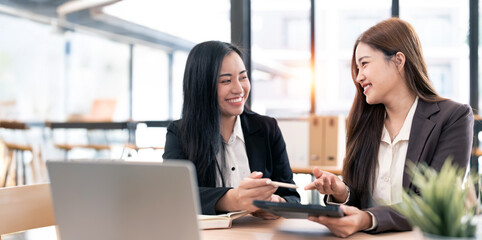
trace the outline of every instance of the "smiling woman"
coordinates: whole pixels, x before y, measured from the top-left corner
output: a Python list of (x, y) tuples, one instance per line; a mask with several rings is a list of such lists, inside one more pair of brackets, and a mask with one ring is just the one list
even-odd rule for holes
[(221, 133), (225, 141), (228, 141), (231, 134), (236, 117), (242, 114), (247, 97), (248, 98), (250, 90), (250, 84), (243, 61), (239, 55), (235, 53), (230, 53), (223, 60), (220, 73), (218, 85), (218, 102), (220, 107), (222, 123)]
[(389, 231), (406, 231), (411, 229), (407, 219), (388, 206), (402, 202), (402, 193), (405, 188), (418, 193), (406, 171), (406, 165), (410, 160), (416, 167), (426, 164), (437, 171), (441, 169), (448, 156), (453, 156), (453, 164), (465, 169), (470, 157), (473, 132), (473, 115), (470, 106), (458, 103), (439, 96), (432, 86), (428, 74), (419, 38), (410, 24), (397, 18), (390, 18), (375, 25), (361, 34), (355, 43), (352, 56), (351, 71), (356, 93), (347, 123), (346, 156), (343, 167), (343, 182), (332, 174), (315, 169), (313, 173), (317, 179), (305, 189), (317, 189), (320, 193), (330, 195), (325, 199), (327, 203), (352, 205), (342, 206), (345, 216), (338, 219), (331, 219), (324, 217), (311, 217), (310, 219), (327, 226), (335, 235), (345, 237), (359, 231), (369, 231), (373, 233)]
[(187, 159), (193, 162), (196, 167), (202, 210), (202, 214), (214, 214), (221, 212), (248, 210), (254, 215), (267, 219), (275, 218), (275, 216), (260, 210), (252, 204), (253, 200), (260, 200), (280, 202), (299, 202), (299, 196), (295, 189), (278, 188), (269, 184), (268, 180), (290, 183), (294, 183), (283, 137), (275, 119), (257, 114), (244, 108), (250, 91), (250, 84), (241, 51), (232, 44), (216, 41), (208, 41), (197, 45), (190, 51), (185, 68), (183, 85), (184, 99), (182, 119), (172, 122), (168, 128), (163, 159)]

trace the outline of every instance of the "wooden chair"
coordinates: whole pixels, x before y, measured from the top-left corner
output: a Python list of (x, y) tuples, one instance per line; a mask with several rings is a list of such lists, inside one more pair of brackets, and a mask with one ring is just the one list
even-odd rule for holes
[(50, 190), (50, 184), (39, 184), (35, 185), (18, 186), (14, 187), (0, 188), (0, 240), (2, 239), (2, 235), (15, 232), (28, 230), (36, 228), (51, 226), (56, 224)]
[(72, 149), (77, 148), (87, 149), (91, 149), (96, 151), (109, 150), (111, 149), (109, 145), (95, 144), (62, 144), (56, 143), (58, 144), (54, 144), (56, 148), (58, 148), (64, 151), (65, 153), (64, 159), (68, 159), (68, 154)]
[[(25, 152), (30, 152), (32, 155), (32, 160), (30, 163), (32, 171), (32, 179), (35, 184), (44, 181), (46, 178), (46, 168), (41, 156), (40, 148), (36, 148), (27, 142), (28, 137), (23, 135), (24, 142), (20, 143), (14, 142), (8, 139), (0, 140), (0, 144), (4, 146), (6, 150), (4, 154), (0, 158), (4, 160), (0, 162), (0, 187), (21, 185), (26, 184), (26, 176), (27, 174), (25, 162)], [(29, 128), (25, 123), (20, 122), (0, 121), (0, 129), (18, 131), (25, 135)]]

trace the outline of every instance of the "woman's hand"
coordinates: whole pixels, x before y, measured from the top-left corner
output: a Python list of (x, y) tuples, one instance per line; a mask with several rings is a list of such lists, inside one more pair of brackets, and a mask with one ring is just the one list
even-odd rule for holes
[[(279, 218), (279, 216), (273, 214), (263, 210), (259, 209), (251, 214), (254, 216), (268, 220), (274, 220)], [(273, 194), (270, 201), (273, 202), (285, 202), (287, 201), (283, 198), (275, 194)]]
[(317, 222), (326, 226), (334, 235), (345, 238), (351, 235), (356, 232), (366, 230), (372, 226), (372, 219), (370, 214), (355, 207), (344, 205), (340, 206), (345, 215), (346, 216), (339, 218), (319, 216), (317, 217), (311, 215), (308, 219), (311, 221)]
[(313, 172), (314, 177), (315, 176), (316, 180), (309, 184), (305, 186), (304, 190), (318, 190), (321, 194), (332, 195), (333, 199), (337, 202), (344, 203), (348, 196), (348, 191), (347, 191), (345, 183), (339, 179), (336, 175), (325, 171), (320, 170), (318, 167), (314, 167)]
[(272, 201), (272, 196), (277, 189), (278, 188), (267, 183), (268, 178), (262, 178), (262, 172), (252, 172), (251, 175), (241, 181), (238, 188), (230, 189), (218, 202), (216, 209), (219, 211), (230, 211), (247, 210), (250, 212), (254, 212), (259, 209), (252, 204), (253, 200)]

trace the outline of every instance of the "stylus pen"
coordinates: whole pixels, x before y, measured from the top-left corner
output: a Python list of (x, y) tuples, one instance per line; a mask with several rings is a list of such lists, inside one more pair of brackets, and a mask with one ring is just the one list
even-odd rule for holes
[(290, 188), (295, 189), (299, 187), (294, 184), (280, 182), (269, 180), (267, 180), (267, 184), (268, 184), (278, 187)]

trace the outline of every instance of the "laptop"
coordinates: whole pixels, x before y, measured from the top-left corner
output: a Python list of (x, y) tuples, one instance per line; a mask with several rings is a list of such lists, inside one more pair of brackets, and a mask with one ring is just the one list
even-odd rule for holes
[(100, 239), (105, 240), (134, 239), (200, 239), (197, 217), (199, 213), (199, 202), (195, 171), (192, 163), (188, 161), (165, 161), (161, 163), (151, 163), (108, 161), (76, 161), (70, 162), (48, 161), (47, 166), (50, 178), (53, 203), (56, 221), (61, 239), (70, 240)]

